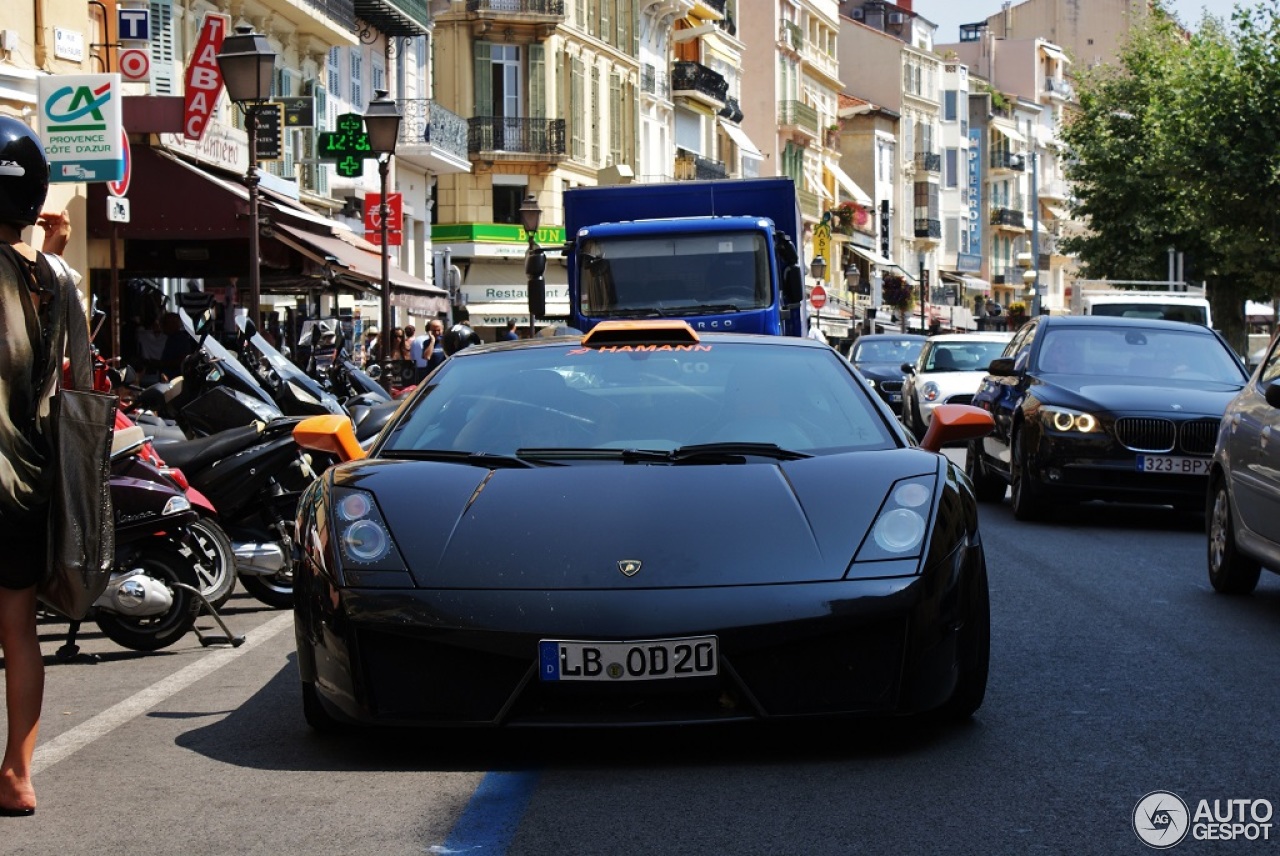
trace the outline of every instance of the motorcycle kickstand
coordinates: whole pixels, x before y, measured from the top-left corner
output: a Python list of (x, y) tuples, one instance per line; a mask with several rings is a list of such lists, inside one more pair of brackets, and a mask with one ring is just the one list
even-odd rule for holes
[(69, 624), (68, 634), (65, 643), (55, 651), (55, 659), (61, 663), (71, 662), (79, 656), (91, 663), (96, 663), (100, 661), (98, 654), (88, 653), (81, 655), (81, 648), (76, 642), (76, 637), (81, 626), (82, 622), (78, 620), (72, 620)]
[(192, 628), (196, 634), (202, 646), (206, 647), (216, 644), (229, 644), (233, 647), (238, 647), (245, 643), (245, 635), (233, 635), (224, 620), (213, 606), (198, 589), (187, 584), (174, 582), (170, 585), (188, 591), (195, 595), (204, 607), (223, 631), (223, 635), (209, 634), (203, 633), (197, 625)]

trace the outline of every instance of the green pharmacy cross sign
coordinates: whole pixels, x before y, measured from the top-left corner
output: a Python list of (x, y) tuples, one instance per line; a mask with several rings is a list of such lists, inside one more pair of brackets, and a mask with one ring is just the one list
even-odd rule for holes
[(337, 173), (344, 177), (357, 177), (363, 175), (363, 159), (373, 157), (368, 136), (364, 130), (363, 118), (360, 114), (348, 113), (337, 116), (337, 131), (318, 133), (318, 154), (321, 159), (335, 162)]

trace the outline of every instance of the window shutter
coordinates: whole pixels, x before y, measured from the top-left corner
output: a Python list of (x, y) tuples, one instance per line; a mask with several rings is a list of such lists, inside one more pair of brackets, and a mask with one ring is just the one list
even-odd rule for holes
[[(340, 47), (332, 47), (328, 54), (326, 66), (328, 84), (327, 88), (329, 92), (341, 93), (341, 78), (339, 66), (340, 58)], [(317, 103), (317, 120), (327, 121), (327, 116), (319, 111), (318, 102)]]
[(151, 18), (152, 38), (150, 45), (150, 90), (152, 95), (170, 95), (177, 94), (175, 86), (175, 38), (171, 0), (152, 0), (149, 5)]
[(363, 57), (359, 49), (351, 49), (350, 54), (350, 99), (352, 110), (358, 112), (363, 112), (365, 105), (363, 93), (363, 70), (362, 63)]
[(601, 159), (600, 154), (600, 134), (599, 119), (600, 115), (599, 102), (600, 78), (599, 67), (592, 65), (588, 107), (590, 122), (591, 144), (591, 162), (598, 165)]
[(611, 4), (616, 0), (598, 0), (600, 8), (600, 38), (607, 43), (612, 45), (616, 45), (615, 36), (612, 27), (610, 11)]
[(495, 116), (493, 101), (491, 57), (491, 43), (478, 41), (474, 43), (474, 69), (475, 93), (474, 116), (478, 118)]
[[(328, 196), (328, 175), (324, 165), (318, 159), (318, 148), (316, 144), (316, 135), (322, 128), (301, 128), (302, 152), (302, 185), (304, 189), (322, 196)], [(314, 99), (317, 125), (323, 125), (327, 114), (328, 102), (327, 89), (314, 81), (308, 81), (304, 88)]]
[(610, 130), (610, 163), (616, 165), (623, 162), (622, 143), (623, 104), (621, 99), (622, 93), (621, 76), (616, 72), (610, 74), (609, 116)]
[(584, 68), (581, 59), (573, 58), (571, 62), (570, 99), (570, 112), (573, 129), (572, 133), (573, 157), (579, 160), (584, 160), (586, 155), (584, 126), (586, 122), (584, 104)]
[(532, 44), (528, 46), (529, 64), (529, 117), (537, 119), (545, 118), (547, 114), (546, 105), (546, 78), (545, 47), (540, 44)]

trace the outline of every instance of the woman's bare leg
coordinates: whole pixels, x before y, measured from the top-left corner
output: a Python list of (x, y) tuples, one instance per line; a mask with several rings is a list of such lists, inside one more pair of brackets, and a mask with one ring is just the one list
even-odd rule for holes
[(7, 740), (3, 761), (0, 765), (0, 807), (12, 809), (34, 809), (37, 804), (31, 778), (31, 764), (36, 743), (44, 686), (44, 666), (36, 626), (36, 595), (34, 587), (18, 590), (0, 588), (0, 645), (3, 649), (7, 715)]

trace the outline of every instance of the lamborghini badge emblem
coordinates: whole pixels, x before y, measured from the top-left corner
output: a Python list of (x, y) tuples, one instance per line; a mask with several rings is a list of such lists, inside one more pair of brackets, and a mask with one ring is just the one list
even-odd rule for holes
[(640, 560), (618, 560), (617, 565), (620, 572), (627, 577), (632, 577), (640, 571), (642, 563)]

